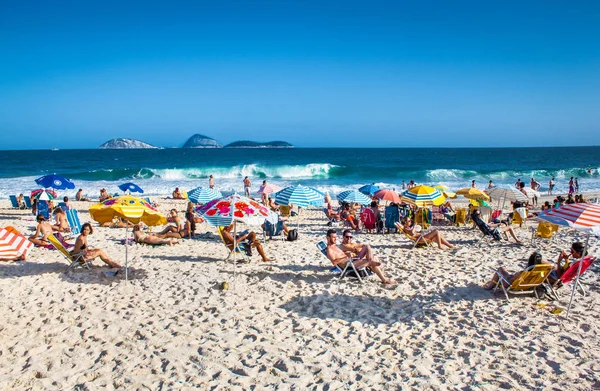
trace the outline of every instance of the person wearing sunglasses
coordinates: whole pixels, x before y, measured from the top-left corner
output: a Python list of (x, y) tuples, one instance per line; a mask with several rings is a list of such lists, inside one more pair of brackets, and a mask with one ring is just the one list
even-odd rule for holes
[[(384, 284), (388, 285), (395, 284), (394, 280), (385, 277), (380, 267), (382, 263), (375, 259), (370, 248), (364, 245), (357, 256), (358, 259), (354, 261), (354, 266), (358, 269), (365, 267), (369, 267), (380, 279)], [(341, 248), (337, 246), (337, 232), (333, 229), (329, 229), (327, 232), (327, 256), (334, 266), (337, 266), (343, 269), (346, 265), (346, 262), (353, 257), (345, 253)], [(348, 235), (348, 238), (344, 237), (344, 242), (351, 238), (351, 231), (346, 230), (344, 235)]]

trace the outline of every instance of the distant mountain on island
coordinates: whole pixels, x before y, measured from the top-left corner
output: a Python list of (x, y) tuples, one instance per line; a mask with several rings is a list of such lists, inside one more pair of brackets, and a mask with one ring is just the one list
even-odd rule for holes
[(138, 140), (126, 138), (117, 138), (108, 141), (100, 146), (99, 149), (153, 149), (157, 148), (157, 147), (147, 143)]
[(220, 148), (223, 146), (215, 140), (209, 137), (199, 134), (195, 134), (189, 138), (183, 146), (183, 148)]
[(292, 144), (282, 141), (258, 142), (245, 140), (243, 141), (236, 141), (226, 145), (225, 148), (295, 148)]

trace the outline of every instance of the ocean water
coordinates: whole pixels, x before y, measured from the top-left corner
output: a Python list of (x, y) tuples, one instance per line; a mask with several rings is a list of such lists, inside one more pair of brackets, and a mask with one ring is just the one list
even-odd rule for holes
[[(533, 175), (542, 185), (541, 191), (547, 190), (549, 178), (554, 177), (556, 182), (555, 193), (567, 192), (569, 177), (578, 177), (581, 191), (600, 191), (600, 147), (563, 147), (559, 148), (455, 148), (431, 149), (427, 148), (361, 149), (340, 148), (322, 149), (295, 148), (291, 149), (166, 149), (144, 150), (64, 150), (0, 151), (3, 163), (0, 167), (0, 198), (5, 199), (12, 194), (27, 193), (37, 188), (34, 179), (49, 173), (61, 174), (73, 180), (88, 196), (97, 197), (101, 188), (105, 187), (111, 192), (119, 192), (117, 185), (130, 180), (142, 187), (147, 195), (169, 195), (176, 186), (186, 191), (199, 186), (207, 186), (209, 174), (214, 176), (216, 187), (225, 193), (242, 192), (242, 179), (248, 175), (253, 183), (252, 192), (257, 191), (263, 179), (282, 187), (298, 183), (336, 194), (342, 190), (356, 188), (368, 183), (400, 190), (404, 180), (431, 185), (442, 184), (454, 190), (469, 186), (474, 178), (479, 188), (484, 189), (490, 179), (498, 186), (511, 186), (519, 177), (528, 184)], [(74, 196), (76, 189), (58, 192), (62, 195)]]

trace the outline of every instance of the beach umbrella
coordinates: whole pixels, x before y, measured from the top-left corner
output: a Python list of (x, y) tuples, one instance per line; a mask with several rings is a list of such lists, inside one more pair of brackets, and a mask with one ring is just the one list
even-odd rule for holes
[(376, 192), (380, 190), (381, 189), (377, 186), (373, 184), (368, 184), (359, 188), (358, 191), (368, 196), (373, 196)]
[(400, 197), (396, 191), (388, 189), (381, 189), (374, 194), (374, 197), (378, 198), (378, 199), (397, 203), (401, 203), (402, 201)]
[(461, 195), (468, 199), (480, 201), (486, 201), (490, 199), (490, 197), (486, 194), (480, 190), (476, 188), (462, 188), (456, 192), (457, 195)]
[(285, 188), (276, 193), (275, 198), (275, 203), (282, 205), (286, 205), (293, 204), (299, 207), (308, 207), (309, 205), (322, 206), (324, 202), (324, 194), (318, 190), (301, 185), (294, 185)]
[(51, 175), (46, 175), (36, 179), (35, 182), (40, 186), (47, 188), (52, 188), (62, 190), (71, 189), (75, 189), (75, 184), (70, 180), (60, 175), (54, 174), (49, 174)]
[(264, 186), (261, 186), (257, 192), (259, 194), (270, 194), (279, 192), (282, 188), (276, 185), (272, 184), (268, 184)]
[(195, 211), (205, 219), (210, 224), (214, 226), (228, 226), (234, 224), (233, 236), (234, 240), (233, 246), (231, 250), (233, 257), (234, 277), (236, 270), (236, 251), (237, 244), (235, 240), (237, 235), (237, 222), (243, 222), (249, 225), (259, 226), (267, 220), (275, 225), (278, 219), (277, 214), (255, 201), (243, 196), (234, 194), (213, 200), (202, 206), (197, 207)]
[(0, 260), (9, 261), (20, 259), (25, 259), (28, 251), (33, 247), (33, 243), (15, 229), (11, 227), (0, 228)]
[(491, 198), (498, 199), (498, 200), (503, 199), (507, 200), (511, 202), (519, 201), (526, 202), (528, 198), (522, 192), (513, 188), (507, 188), (495, 187), (489, 190), (488, 189), (488, 194)]
[(419, 207), (438, 206), (444, 203), (446, 198), (439, 189), (423, 185), (419, 185), (407, 190), (403, 192), (402, 196), (403, 201), (410, 204), (415, 205)]
[(342, 202), (353, 203), (357, 203), (363, 205), (369, 205), (372, 200), (360, 191), (356, 190), (347, 190), (338, 194), (337, 197), (338, 201)]
[(449, 191), (449, 188), (443, 185), (437, 185), (432, 187), (441, 191), (441, 192), (448, 191)]
[(530, 199), (532, 199), (535, 197), (540, 198), (541, 196), (541, 194), (537, 191), (530, 188), (523, 188), (523, 192), (525, 192), (526, 197)]
[(144, 193), (144, 190), (140, 187), (134, 183), (128, 182), (129, 183), (124, 183), (118, 186), (120, 190), (124, 192), (128, 191), (131, 193)]
[(188, 192), (188, 199), (192, 202), (196, 204), (204, 204), (218, 198), (222, 198), (222, 194), (219, 190), (212, 188), (198, 187)]
[[(600, 205), (596, 204), (580, 203), (564, 205), (559, 208), (541, 212), (538, 216), (539, 219), (548, 221), (554, 224), (562, 225), (587, 233), (587, 237), (583, 253), (584, 255), (589, 247), (590, 234), (596, 235), (600, 235)], [(582, 262), (580, 262), (576, 278), (576, 282), (573, 286), (566, 317), (568, 318), (576, 289), (579, 283), (579, 279), (581, 272)]]
[[(116, 217), (122, 218), (135, 224), (142, 222), (149, 226), (165, 225), (167, 222), (166, 217), (149, 203), (143, 199), (129, 195), (125, 195), (106, 200), (90, 207), (89, 212), (92, 219), (100, 223), (110, 222)], [(125, 267), (126, 281), (128, 278), (128, 248), (127, 244), (128, 234), (128, 229), (126, 224), (125, 233)]]
[(38, 189), (31, 192), (30, 196), (32, 199), (43, 200), (49, 201), (54, 199), (57, 198), (57, 194), (55, 191), (46, 189)]

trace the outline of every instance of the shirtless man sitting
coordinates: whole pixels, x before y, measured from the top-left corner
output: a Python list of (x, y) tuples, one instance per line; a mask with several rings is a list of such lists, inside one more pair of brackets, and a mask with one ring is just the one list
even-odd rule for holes
[[(246, 240), (251, 244), (251, 247), (255, 247), (259, 253), (261, 257), (264, 262), (271, 262), (272, 260), (267, 257), (264, 251), (260, 242), (257, 238), (255, 232), (237, 232), (236, 234), (235, 241), (236, 245)], [(234, 241), (233, 231), (234, 225), (232, 224), (229, 226), (224, 227), (222, 231), (223, 239), (226, 242), (227, 246), (230, 250), (233, 249)], [(247, 255), (250, 256), (252, 255), (251, 250), (247, 250)]]
[(184, 197), (182, 193), (181, 192), (178, 187), (176, 187), (172, 194), (172, 198), (175, 199), (184, 199)]
[[(381, 280), (385, 284), (395, 284), (394, 280), (386, 278), (380, 268), (381, 263), (374, 258), (371, 248), (367, 245), (362, 246), (350, 243), (352, 236), (352, 231), (346, 230), (344, 234), (345, 243), (343, 245), (352, 255), (356, 254), (357, 259), (354, 263), (354, 266), (358, 269), (365, 267), (369, 267)], [(333, 229), (327, 230), (327, 256), (334, 266), (337, 266), (343, 269), (346, 265), (346, 263), (351, 257), (344, 250), (344, 249), (336, 245), (337, 239), (337, 232)]]

